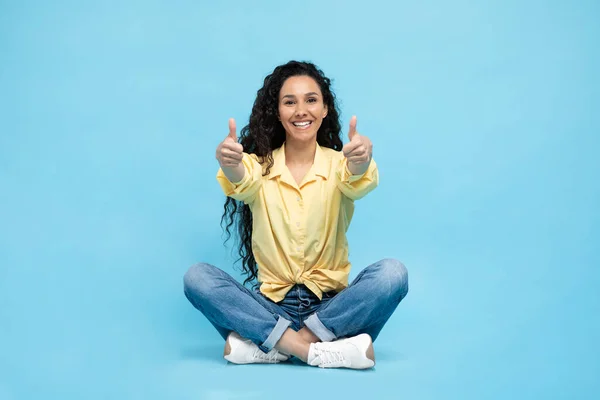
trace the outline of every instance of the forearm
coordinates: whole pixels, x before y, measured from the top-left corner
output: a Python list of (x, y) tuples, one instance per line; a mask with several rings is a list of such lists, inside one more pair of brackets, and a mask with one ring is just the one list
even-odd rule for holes
[(235, 167), (222, 166), (221, 168), (226, 177), (228, 178), (230, 182), (235, 183), (241, 182), (245, 175), (245, 168), (243, 163), (240, 163)]
[(372, 158), (368, 163), (360, 164), (353, 167), (351, 163), (345, 160), (340, 164), (336, 173), (338, 180), (337, 185), (344, 195), (353, 200), (357, 200), (363, 197), (371, 191), (378, 185), (379, 178), (376, 161)]

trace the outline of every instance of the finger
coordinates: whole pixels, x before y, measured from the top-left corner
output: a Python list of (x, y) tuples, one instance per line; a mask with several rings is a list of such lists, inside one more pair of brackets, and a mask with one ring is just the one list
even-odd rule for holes
[(241, 164), (239, 160), (230, 159), (228, 158), (226, 159), (221, 160), (220, 164), (223, 166), (228, 167), (236, 167)]
[(357, 134), (356, 130), (357, 122), (357, 117), (355, 116), (353, 116), (350, 121), (349, 127), (349, 131), (348, 136), (351, 141), (355, 136)]
[(356, 165), (361, 164), (367, 163), (370, 159), (368, 156), (355, 156), (357, 157), (352, 157), (348, 158), (348, 162)]
[(370, 153), (365, 146), (361, 146), (346, 154), (346, 158), (350, 159), (352, 158), (369, 157)]
[(224, 142), (222, 144), (221, 148), (223, 149), (227, 149), (240, 154), (243, 152), (243, 147), (240, 143), (234, 142), (231, 140), (226, 140), (231, 138), (230, 137), (229, 135)]
[(228, 137), (231, 137), (233, 140), (237, 142), (236, 127), (236, 123), (234, 118), (230, 118), (229, 121), (229, 133)]
[(242, 161), (243, 160), (234, 155), (230, 155), (224, 156), (226, 155), (222, 155), (219, 157), (219, 161), (222, 163), (224, 163), (236, 165), (240, 164)]
[(346, 156), (347, 157), (359, 148), (362, 144), (360, 141), (351, 141), (343, 147), (343, 151)]
[(223, 158), (229, 158), (234, 159), (240, 161), (243, 159), (243, 155), (241, 153), (228, 149), (224, 149), (226, 148), (222, 149), (221, 154)]
[(368, 159), (370, 157), (366, 154), (361, 154), (363, 155), (354, 155), (347, 157), (348, 162), (354, 163), (358, 163), (363, 162), (363, 161)]

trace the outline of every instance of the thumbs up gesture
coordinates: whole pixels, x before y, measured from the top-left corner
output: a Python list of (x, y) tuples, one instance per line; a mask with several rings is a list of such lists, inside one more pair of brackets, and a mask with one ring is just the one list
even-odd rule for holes
[(230, 168), (235, 168), (239, 166), (243, 157), (243, 146), (237, 142), (236, 127), (235, 121), (232, 117), (229, 121), (229, 135), (218, 145), (216, 153), (216, 157), (221, 167)]
[(357, 121), (356, 116), (353, 116), (350, 122), (348, 135), (350, 142), (343, 147), (343, 153), (348, 161), (348, 169), (355, 175), (360, 175), (366, 171), (372, 158), (372, 143), (368, 137), (361, 135), (356, 131)]

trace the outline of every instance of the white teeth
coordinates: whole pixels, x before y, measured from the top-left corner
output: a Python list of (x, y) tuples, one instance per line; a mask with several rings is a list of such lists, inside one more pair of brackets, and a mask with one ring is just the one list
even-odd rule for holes
[(300, 127), (304, 127), (309, 125), (312, 123), (309, 121), (305, 122), (294, 122), (293, 124), (296, 126)]

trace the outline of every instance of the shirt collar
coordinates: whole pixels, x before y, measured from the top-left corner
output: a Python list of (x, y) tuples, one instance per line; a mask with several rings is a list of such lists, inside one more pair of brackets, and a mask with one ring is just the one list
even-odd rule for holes
[[(285, 142), (283, 145), (272, 152), (274, 163), (269, 174), (269, 180), (280, 176), (282, 180), (286, 181), (293, 185), (294, 180), (286, 165), (285, 150)], [(317, 175), (327, 179), (329, 166), (327, 162), (328, 160), (324, 153), (323, 149), (317, 143), (315, 155), (312, 167), (309, 170), (304, 180), (305, 184), (315, 180), (315, 176)]]

